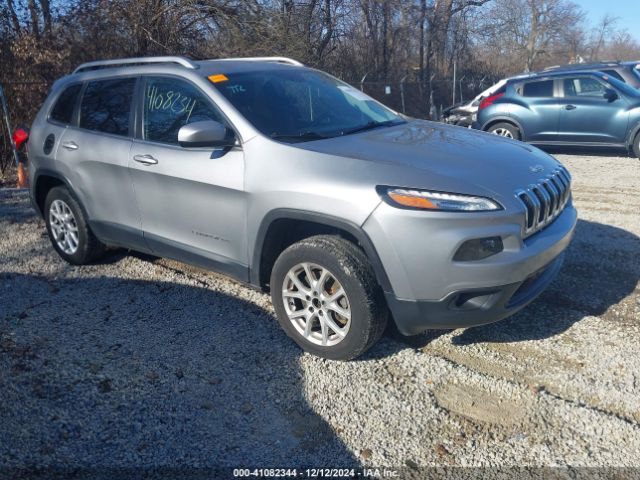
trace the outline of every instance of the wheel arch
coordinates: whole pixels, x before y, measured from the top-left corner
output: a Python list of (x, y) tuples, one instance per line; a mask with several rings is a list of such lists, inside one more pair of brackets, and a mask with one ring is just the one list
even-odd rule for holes
[(77, 202), (80, 207), (85, 218), (88, 222), (90, 218), (83, 203), (79, 198), (75, 191), (71, 182), (57, 171), (46, 169), (42, 169), (35, 172), (31, 194), (31, 202), (34, 208), (41, 217), (44, 218), (44, 204), (47, 195), (50, 190), (58, 186), (62, 186), (66, 187), (69, 193)]
[(87, 213), (82, 204), (77, 198), (69, 181), (57, 172), (49, 169), (38, 170), (34, 176), (32, 189), (31, 193), (32, 203), (38, 214), (42, 217), (44, 217), (44, 205), (48, 192), (53, 188), (63, 185), (78, 202), (86, 218), (88, 218), (86, 214)]
[(634, 127), (629, 130), (629, 133), (626, 142), (626, 144), (628, 148), (632, 148), (633, 147), (633, 143), (635, 139), (640, 133), (640, 120)]
[(503, 116), (499, 117), (494, 117), (489, 120), (483, 124), (481, 130), (486, 132), (492, 126), (498, 123), (508, 123), (513, 125), (519, 130), (520, 134), (520, 140), (526, 140), (525, 131), (520, 122), (511, 117)]
[(277, 209), (268, 213), (263, 219), (257, 233), (250, 269), (250, 283), (264, 290), (268, 290), (269, 277), (275, 261), (281, 252), (295, 242), (316, 234), (334, 234), (339, 235), (359, 246), (364, 252), (372, 266), (378, 282), (385, 292), (391, 292), (390, 283), (374, 245), (364, 231), (356, 224), (343, 219), (325, 214), (292, 209)]

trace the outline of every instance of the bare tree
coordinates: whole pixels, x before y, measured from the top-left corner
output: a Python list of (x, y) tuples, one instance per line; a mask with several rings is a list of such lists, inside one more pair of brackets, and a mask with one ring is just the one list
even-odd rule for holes
[(533, 70), (538, 63), (553, 56), (558, 45), (562, 44), (566, 37), (570, 26), (579, 24), (583, 21), (585, 14), (577, 4), (567, 0), (496, 0), (491, 7), (486, 24), (485, 38), (494, 55), (499, 53), (511, 58), (522, 58), (521, 68), (527, 71)]
[(615, 29), (615, 27), (618, 22), (619, 18), (610, 14), (606, 14), (601, 19), (596, 26), (593, 31), (591, 44), (588, 48), (589, 53), (588, 60), (595, 60), (599, 59), (601, 51), (605, 45), (606, 39), (611, 37)]
[[(0, 0), (0, 81), (9, 84), (26, 83), (12, 90), (18, 123), (29, 120), (50, 83), (83, 61), (129, 56), (179, 54), (198, 59), (236, 56), (275, 55), (291, 56), (311, 65), (327, 70), (349, 81), (359, 83), (366, 74), (367, 92), (398, 108), (397, 87), (389, 97), (385, 93), (384, 85), (413, 84), (404, 99), (414, 115), (427, 115), (432, 101), (444, 104), (451, 96), (452, 62), (458, 60), (458, 69), (466, 84), (457, 83), (455, 88), (481, 88), (499, 77), (552, 64), (575, 61), (580, 58), (640, 58), (640, 47), (628, 32), (616, 30), (615, 18), (607, 15), (592, 29), (585, 23), (583, 9), (569, 0)], [(43, 82), (37, 87), (27, 87), (33, 82)]]

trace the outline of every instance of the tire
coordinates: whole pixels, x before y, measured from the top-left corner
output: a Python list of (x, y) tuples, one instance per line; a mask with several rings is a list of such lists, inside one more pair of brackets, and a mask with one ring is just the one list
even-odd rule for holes
[(504, 122), (500, 122), (490, 126), (487, 132), (501, 136), (506, 138), (510, 138), (516, 140), (520, 140), (520, 132), (518, 128), (514, 125), (510, 123)]
[(640, 132), (638, 132), (635, 137), (632, 146), (632, 150), (635, 157), (640, 159)]
[(78, 202), (65, 187), (55, 187), (48, 192), (45, 202), (44, 214), (47, 231), (52, 244), (57, 253), (67, 262), (76, 265), (82, 265), (91, 263), (103, 255), (106, 247), (97, 239), (89, 227), (85, 216)]
[[(302, 349), (317, 356), (334, 360), (348, 360), (359, 356), (379, 340), (387, 325), (388, 313), (382, 290), (377, 283), (373, 270), (364, 253), (354, 244), (337, 236), (321, 235), (307, 238), (286, 248), (276, 260), (270, 279), (272, 301), (281, 327)], [(311, 285), (309, 271), (315, 285)], [(345, 295), (338, 295), (341, 287)], [(329, 326), (330, 321), (337, 330)], [(293, 276), (299, 283), (292, 281)], [(311, 319), (310, 326), (307, 319)]]

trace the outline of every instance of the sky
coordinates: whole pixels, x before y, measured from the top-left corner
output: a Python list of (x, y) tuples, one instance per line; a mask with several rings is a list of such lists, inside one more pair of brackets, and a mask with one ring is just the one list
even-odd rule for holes
[(605, 15), (609, 13), (619, 18), (615, 27), (625, 29), (637, 40), (640, 41), (640, 1), (636, 0), (573, 0), (587, 12), (587, 18), (588, 22), (594, 25)]

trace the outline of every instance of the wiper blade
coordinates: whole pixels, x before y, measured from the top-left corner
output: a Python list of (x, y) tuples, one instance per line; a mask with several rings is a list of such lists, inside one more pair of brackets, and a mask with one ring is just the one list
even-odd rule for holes
[(383, 121), (384, 122), (372, 121), (367, 123), (361, 126), (346, 130), (343, 131), (339, 134), (343, 136), (361, 132), (385, 126), (390, 126), (399, 125), (405, 122), (394, 120)]
[(269, 137), (275, 140), (291, 140), (308, 141), (329, 138), (328, 136), (321, 134), (317, 132), (309, 131), (304, 131), (297, 134), (273, 134)]

